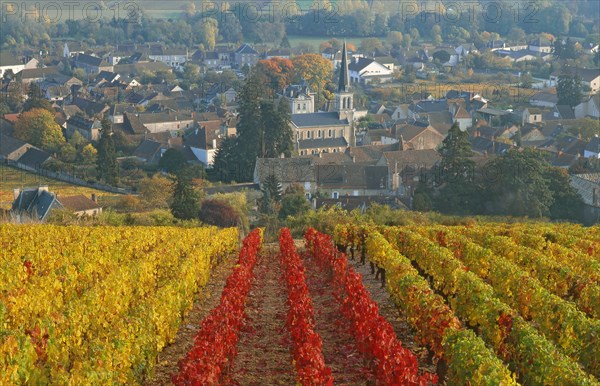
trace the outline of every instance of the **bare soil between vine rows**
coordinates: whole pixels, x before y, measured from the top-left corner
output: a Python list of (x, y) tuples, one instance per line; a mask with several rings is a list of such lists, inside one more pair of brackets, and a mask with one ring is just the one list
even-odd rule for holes
[[(241, 332), (237, 348), (238, 353), (227, 372), (223, 384), (245, 386), (292, 386), (296, 384), (291, 351), (291, 338), (285, 326), (287, 311), (287, 292), (282, 276), (282, 269), (277, 259), (278, 244), (265, 244), (254, 269), (255, 276), (248, 297), (246, 308), (247, 319)], [(344, 321), (333, 293), (331, 278), (317, 267), (313, 259), (306, 256), (302, 261), (305, 266), (307, 283), (315, 312), (316, 330), (321, 336), (326, 364), (332, 368), (335, 385), (366, 386), (373, 384), (374, 375), (358, 350), (355, 342), (348, 329), (348, 323)], [(225, 258), (212, 272), (208, 283), (201, 291), (192, 309), (181, 325), (175, 341), (160, 353), (153, 377), (145, 385), (172, 385), (171, 376), (178, 371), (178, 363), (192, 347), (201, 322), (219, 302), (226, 279), (231, 272), (237, 260), (237, 254)], [(420, 370), (435, 372), (435, 365), (429, 361), (427, 350), (415, 342), (414, 334), (405, 317), (395, 305), (386, 291), (370, 272), (369, 264), (361, 265), (358, 260), (349, 260), (351, 265), (362, 275), (364, 284), (378, 304), (380, 312), (393, 326), (402, 344), (418, 356)], [(300, 253), (304, 243), (298, 239), (296, 243)]]

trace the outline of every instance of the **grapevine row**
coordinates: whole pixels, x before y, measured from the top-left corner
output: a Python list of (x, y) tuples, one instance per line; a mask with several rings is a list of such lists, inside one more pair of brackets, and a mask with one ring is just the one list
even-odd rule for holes
[(499, 255), (494, 255), (490, 250), (475, 244), (465, 237), (452, 231), (448, 228), (418, 228), (417, 231), (437, 241), (442, 247), (446, 247), (473, 272), (490, 284), (500, 299), (513, 308), (518, 310), (520, 315), (526, 320), (532, 320), (539, 331), (552, 341), (566, 354), (583, 365), (586, 370), (596, 376), (600, 373), (600, 364), (597, 360), (600, 356), (600, 348), (597, 344), (595, 337), (600, 336), (600, 322), (589, 318), (572, 304), (548, 292), (536, 279), (531, 277), (513, 263)]
[(483, 339), (495, 349), (497, 354), (510, 363), (522, 384), (533, 384), (590, 385), (598, 384), (593, 377), (588, 375), (572, 360), (563, 354), (550, 342), (542, 336), (512, 309), (498, 299), (490, 286), (454, 258), (451, 252), (415, 233), (397, 228), (388, 228), (384, 230), (385, 238), (398, 250), (417, 264), (427, 275), (431, 276), (435, 288), (447, 296), (455, 313), (474, 327), (480, 329)]
[(288, 314), (286, 322), (286, 326), (292, 336), (293, 356), (297, 373), (298, 383), (303, 386), (333, 386), (333, 379), (331, 369), (326, 366), (322, 350), (322, 341), (320, 336), (314, 329), (315, 325), (314, 312), (305, 277), (304, 268), (293, 241), (289, 228), (282, 228), (279, 236), (280, 254), (280, 261), (284, 268), (284, 279), (286, 283), (288, 292)]
[(543, 286), (551, 292), (560, 297), (571, 300), (584, 312), (596, 318), (600, 318), (600, 284), (593, 282), (579, 275), (571, 268), (559, 263), (542, 252), (516, 244), (509, 237), (490, 234), (485, 228), (479, 227), (475, 228), (459, 228), (459, 232), (467, 236), (476, 243), (491, 250), (495, 254), (510, 260), (538, 279)]
[(581, 276), (592, 282), (600, 283), (600, 261), (593, 259), (590, 255), (566, 248), (546, 238), (539, 232), (527, 232), (520, 228), (514, 227), (504, 231), (500, 231), (502, 235), (506, 235), (510, 237), (517, 243), (542, 252), (550, 258), (555, 260), (556, 262), (572, 269)]
[[(365, 246), (370, 259), (388, 272), (388, 290), (396, 302), (408, 315), (408, 319), (417, 330), (419, 341), (428, 345), (435, 355), (447, 361), (449, 371), (446, 377), (447, 384), (464, 384), (517, 385), (513, 375), (495, 355), (487, 348), (482, 340), (469, 330), (462, 329), (459, 321), (441, 297), (432, 292), (428, 284), (411, 265), (409, 260), (391, 248), (388, 242), (377, 232), (370, 232)], [(336, 256), (331, 247), (331, 241), (325, 236), (307, 233), (307, 243), (310, 247), (312, 255), (321, 260), (330, 261), (336, 278), (342, 276), (347, 268), (347, 261), (344, 255)], [(338, 226), (335, 233), (341, 232), (343, 228)], [(346, 248), (348, 239), (341, 242)]]
[(237, 244), (237, 231), (233, 229), (219, 231), (215, 228), (185, 229), (175, 228), (85, 227), (32, 226), (24, 227), (4, 225), (0, 229), (0, 384), (92, 384), (141, 383), (151, 371), (158, 354), (175, 336), (184, 313), (191, 307), (195, 292), (206, 283), (214, 256), (232, 252)]
[(179, 372), (172, 377), (173, 383), (177, 385), (218, 385), (227, 365), (231, 363), (236, 354), (236, 347), (239, 337), (239, 332), (243, 324), (246, 299), (250, 288), (253, 271), (262, 242), (261, 229), (255, 229), (246, 238), (240, 251), (238, 263), (227, 280), (221, 296), (220, 302), (202, 322), (194, 342), (194, 346), (179, 364)]
[(349, 267), (346, 257), (342, 254), (336, 253), (330, 237), (316, 232), (313, 228), (306, 232), (305, 237), (310, 254), (318, 261), (320, 266), (324, 267), (333, 272), (334, 289), (341, 304), (342, 313), (352, 326), (351, 331), (358, 344), (359, 351), (374, 363), (377, 382), (384, 385), (424, 385), (437, 383), (437, 376), (427, 373), (419, 375), (417, 357), (409, 350), (404, 348), (398, 339), (391, 324), (379, 314), (377, 303), (372, 300), (367, 289), (363, 285), (361, 276), (353, 268)]

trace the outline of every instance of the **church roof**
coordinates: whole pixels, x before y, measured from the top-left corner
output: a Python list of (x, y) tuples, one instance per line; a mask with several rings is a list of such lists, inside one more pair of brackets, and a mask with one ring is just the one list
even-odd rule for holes
[(338, 92), (348, 92), (349, 90), (350, 84), (348, 68), (347, 49), (346, 42), (344, 42), (342, 53), (342, 60), (340, 70), (340, 76), (338, 86)]
[(348, 125), (349, 123), (347, 119), (340, 120), (338, 112), (316, 112), (318, 113), (298, 114), (292, 114), (291, 117), (292, 122), (297, 128), (308, 127), (329, 126), (333, 126)]

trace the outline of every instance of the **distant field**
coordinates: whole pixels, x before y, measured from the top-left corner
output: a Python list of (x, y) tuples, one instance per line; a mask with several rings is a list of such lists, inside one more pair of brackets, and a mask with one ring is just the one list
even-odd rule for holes
[(111, 193), (85, 187), (70, 184), (60, 181), (39, 176), (35, 174), (10, 167), (0, 166), (0, 208), (9, 208), (13, 200), (15, 188), (34, 188), (40, 185), (48, 185), (50, 191), (62, 196), (70, 196), (82, 194), (88, 197), (95, 193), (101, 202), (109, 202), (115, 195)]
[[(319, 37), (317, 36), (308, 36), (288, 35), (288, 39), (292, 47), (296, 47), (301, 43), (307, 43), (313, 46), (317, 51), (320, 44), (330, 40), (334, 37), (328, 36)], [(358, 38), (346, 38), (346, 42), (353, 44), (358, 47), (362, 40), (366, 39), (366, 37), (362, 37)], [(335, 37), (340, 41), (344, 39), (340, 37)]]

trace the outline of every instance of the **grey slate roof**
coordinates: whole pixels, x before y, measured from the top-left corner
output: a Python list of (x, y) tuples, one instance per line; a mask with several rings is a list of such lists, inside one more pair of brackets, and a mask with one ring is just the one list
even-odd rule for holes
[(598, 154), (600, 154), (600, 138), (594, 135), (584, 150)]
[(336, 138), (330, 138), (312, 139), (302, 140), (298, 141), (299, 145), (299, 149), (307, 149), (324, 148), (328, 148), (347, 147), (348, 145), (347, 141), (342, 137)]
[(348, 120), (346, 119), (340, 120), (337, 112), (316, 112), (318, 113), (300, 114), (292, 114), (291, 117), (292, 122), (297, 128), (306, 127), (329, 126), (333, 126), (348, 125)]
[(27, 166), (35, 168), (39, 167), (51, 157), (50, 154), (42, 150), (32, 147), (27, 150), (18, 160), (18, 162)]
[(315, 180), (315, 172), (314, 165), (311, 159), (305, 158), (275, 158), (271, 159), (263, 158), (257, 159), (255, 170), (255, 182), (263, 182), (269, 175), (273, 174), (278, 178), (281, 183), (314, 182)]
[(587, 173), (585, 174), (581, 174), (571, 175), (571, 184), (578, 192), (581, 196), (585, 204), (592, 206), (597, 206), (594, 203), (594, 189), (600, 189), (600, 173)]
[(136, 149), (133, 153), (133, 155), (139, 158), (143, 159), (147, 161), (151, 161), (157, 154), (160, 150), (162, 146), (160, 142), (149, 140), (144, 140)]
[(60, 207), (60, 202), (59, 204), (54, 194), (44, 190), (39, 191), (37, 187), (36, 189), (24, 189), (13, 203), (12, 208), (13, 212), (20, 214), (26, 214), (30, 216), (37, 217), (38, 220), (43, 220), (47, 215), (52, 206)]
[(0, 135), (0, 155), (6, 156), (17, 150), (22, 147), (27, 145), (27, 143), (23, 141), (1, 134)]

